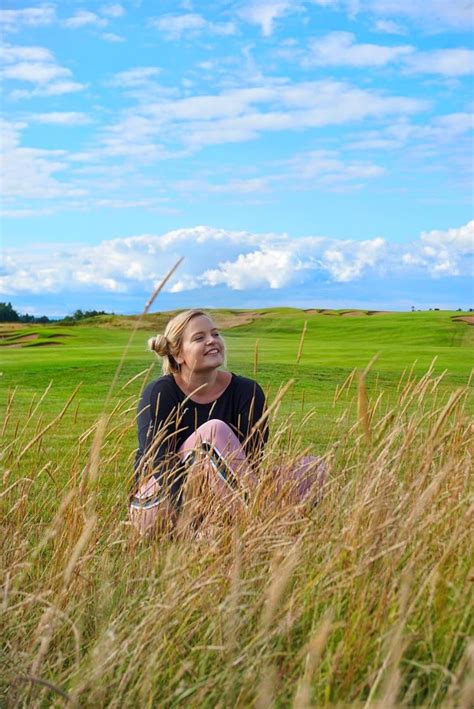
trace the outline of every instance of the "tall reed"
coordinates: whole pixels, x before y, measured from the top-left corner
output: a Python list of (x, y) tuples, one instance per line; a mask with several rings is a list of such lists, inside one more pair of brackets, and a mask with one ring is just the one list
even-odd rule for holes
[(11, 395), (6, 410), (1, 497), (2, 533), (0, 690), (6, 706), (251, 706), (374, 705), (470, 706), (472, 699), (472, 569), (469, 562), (472, 539), (472, 426), (465, 413), (466, 388), (444, 398), (437, 393), (440, 379), (431, 368), (421, 380), (412, 376), (399, 384), (396, 404), (389, 407), (354, 374), (334, 398), (347, 397), (347, 409), (334, 430), (334, 442), (324, 454), (331, 468), (322, 498), (315, 507), (293, 503), (290, 489), (278, 485), (277, 471), (293, 465), (302, 452), (302, 432), (309, 418), (283, 417), (279, 410), (283, 387), (270, 408), (272, 435), (259, 471), (259, 483), (246, 510), (232, 519), (224, 518), (204, 536), (139, 538), (129, 524), (126, 503), (133, 453), (134, 414), (140, 377), (110, 396), (113, 415), (104, 415), (66, 450), (51, 456), (52, 442), (62, 427), (71, 425), (71, 398), (56, 417), (43, 421), (41, 400), (28, 417)]

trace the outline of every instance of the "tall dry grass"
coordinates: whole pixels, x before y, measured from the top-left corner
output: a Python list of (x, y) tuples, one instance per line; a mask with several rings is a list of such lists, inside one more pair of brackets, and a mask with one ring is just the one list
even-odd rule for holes
[(54, 438), (74, 404), (74, 393), (59, 414), (49, 421), (43, 416), (41, 400), (25, 414), (11, 394), (5, 413), (2, 472), (1, 695), (6, 706), (257, 706), (319, 706), (327, 704), (389, 707), (408, 705), (470, 707), (473, 700), (472, 586), (473, 580), (470, 552), (472, 541), (472, 427), (465, 413), (466, 388), (438, 398), (440, 379), (431, 368), (420, 380), (409, 374), (401, 379), (396, 405), (385, 407), (382, 394), (366, 392), (366, 374), (353, 374), (334, 396), (347, 404), (335, 427), (333, 443), (326, 455), (332, 471), (317, 507), (294, 506), (287, 491), (275, 489), (275, 464), (291, 466), (302, 450), (302, 433), (309, 420), (280, 417), (278, 398), (271, 412), (273, 433), (259, 472), (259, 485), (244, 513), (214, 524), (207, 535), (141, 539), (128, 524), (127, 505), (136, 399), (124, 387), (103, 415), (65, 450), (56, 450)]

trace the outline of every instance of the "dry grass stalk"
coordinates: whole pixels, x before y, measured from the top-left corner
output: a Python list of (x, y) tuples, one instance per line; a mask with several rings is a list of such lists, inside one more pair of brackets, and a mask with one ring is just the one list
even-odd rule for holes
[(21, 460), (26, 453), (43, 437), (51, 428), (61, 420), (75, 397), (81, 385), (80, 384), (75, 387), (73, 392), (67, 401), (61, 412), (38, 433), (32, 439), (23, 449), (17, 456), (17, 463)]
[(369, 416), (369, 412), (368, 397), (365, 382), (365, 377), (364, 373), (359, 373), (358, 384), (358, 417), (359, 423), (363, 431), (367, 443), (370, 443), (372, 439), (371, 434)]
[(259, 341), (258, 337), (255, 341), (254, 355), (253, 364), (253, 374), (254, 378), (257, 378), (258, 371), (259, 353)]
[(278, 610), (279, 604), (290, 582), (294, 570), (298, 562), (299, 552), (299, 545), (296, 543), (285, 558), (281, 559), (281, 555), (279, 552), (273, 562), (273, 569), (266, 596), (262, 613), (261, 623), (263, 636), (266, 636)]
[(93, 514), (86, 520), (81, 534), (76, 544), (72, 550), (69, 560), (63, 574), (63, 581), (65, 588), (69, 585), (72, 575), (81, 555), (86, 547), (91, 537), (97, 522), (97, 515)]
[(302, 332), (299, 343), (296, 360), (296, 365), (298, 365), (300, 361), (302, 355), (305, 338), (308, 322), (309, 321), (305, 320)]
[(156, 287), (148, 300), (140, 317), (136, 320), (128, 341), (124, 349), (120, 360), (116, 368), (104, 405), (104, 410), (106, 410), (110, 401), (120, 374), (132, 343), (136, 333), (141, 324), (143, 318), (149, 311), (155, 300), (163, 288), (173, 275), (184, 259), (184, 257), (181, 257), (168, 272), (162, 280)]
[(327, 612), (320, 625), (308, 643), (303, 676), (299, 681), (293, 704), (293, 709), (307, 709), (313, 705), (311, 698), (311, 684), (319, 662), (323, 652), (332, 627), (333, 612), (331, 610)]
[[(276, 463), (289, 464), (305, 449), (299, 425), (291, 415), (275, 425), (261, 465), (261, 481), (247, 513), (233, 523), (223, 522), (213, 539), (138, 540), (129, 533), (124, 494), (130, 467), (130, 452), (125, 433), (130, 425), (129, 401), (114, 404), (114, 426), (104, 434), (95, 425), (92, 447), (81, 445), (64, 460), (50, 460), (53, 477), (66, 492), (52, 507), (46, 474), (31, 476), (30, 455), (14, 461), (0, 501), (6, 512), (0, 529), (4, 533), (3, 636), (6, 678), (30, 676), (41, 693), (30, 698), (44, 704), (63, 701), (57, 687), (75, 703), (88, 706), (196, 705), (247, 706), (257, 701), (282, 706), (292, 702), (341, 705), (361, 704), (372, 690), (371, 702), (468, 705), (472, 691), (467, 650), (470, 616), (465, 604), (469, 578), (470, 527), (469, 482), (470, 468), (469, 423), (463, 414), (464, 396), (442, 404), (434, 375), (421, 385), (414, 379), (391, 411), (384, 410), (384, 400), (366, 410), (374, 445), (361, 451), (359, 421), (350, 429), (353, 413), (350, 407), (335, 432), (334, 471), (317, 508), (308, 511), (289, 503), (275, 483)], [(96, 479), (100, 455), (100, 484), (94, 492), (96, 518), (88, 514), (89, 497), (79, 499), (73, 481), (87, 462)], [(325, 618), (331, 608), (337, 621), (329, 629), (322, 623), (314, 634), (314, 618)], [(436, 451), (427, 467), (427, 443), (436, 426)], [(204, 491), (203, 505), (215, 517), (216, 501)], [(15, 701), (26, 702), (25, 682), (15, 687)], [(46, 499), (53, 521), (46, 523), (41, 505)], [(411, 579), (400, 592), (400, 579), (404, 568)], [(8, 429), (14, 435), (16, 411), (13, 406)], [(44, 435), (46, 447), (54, 431), (50, 428)], [(299, 671), (302, 655), (307, 659), (302, 676)]]

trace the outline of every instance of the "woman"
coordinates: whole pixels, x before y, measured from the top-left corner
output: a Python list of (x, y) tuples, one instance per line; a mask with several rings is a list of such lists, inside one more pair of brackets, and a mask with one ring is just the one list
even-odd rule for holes
[(138, 409), (138, 448), (135, 467), (137, 492), (132, 498), (130, 508), (133, 523), (142, 533), (155, 526), (172, 527), (187, 500), (193, 497), (203, 482), (198, 475), (204, 471), (210, 491), (230, 508), (245, 503), (245, 481), (250, 479), (268, 436), (268, 430), (264, 416), (265, 398), (261, 387), (252, 380), (220, 369), (225, 361), (225, 345), (215, 324), (203, 310), (193, 309), (179, 314), (168, 323), (164, 334), (149, 339), (149, 348), (162, 358), (163, 376), (147, 385), (142, 394)]
[[(152, 528), (172, 529), (178, 520), (186, 519), (185, 511), (193, 510), (194, 520), (204, 518), (203, 509), (207, 503), (207, 512), (221, 514), (223, 510), (231, 513), (245, 505), (255, 479), (255, 471), (268, 436), (264, 393), (257, 382), (221, 369), (225, 362), (225, 345), (217, 327), (208, 314), (201, 310), (193, 309), (181, 313), (169, 321), (164, 333), (148, 340), (149, 349), (162, 358), (163, 376), (147, 385), (142, 394), (138, 409), (138, 448), (135, 465), (136, 493), (131, 499), (130, 510), (133, 525), (143, 534)], [(314, 481), (322, 482), (325, 476), (325, 467), (319, 459), (307, 455), (293, 471), (275, 470), (278, 480), (277, 489), (290, 478), (299, 499), (307, 497)], [(201, 511), (197, 516), (192, 501), (200, 503)]]

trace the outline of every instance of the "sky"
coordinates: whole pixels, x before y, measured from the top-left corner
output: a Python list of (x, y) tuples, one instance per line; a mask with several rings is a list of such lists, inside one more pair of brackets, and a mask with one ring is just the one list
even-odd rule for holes
[(156, 310), (192, 307), (238, 307), (362, 308), (391, 310), (468, 308), (474, 306), (473, 121), (474, 93), (473, 0), (179, 0), (125, 0), (121, 3), (74, 0), (41, 3), (3, 0), (0, 16), (2, 27), (1, 181), (2, 193), (0, 300), (10, 302), (19, 312), (57, 317), (81, 308), (128, 314), (141, 312), (153, 289), (180, 257), (185, 258), (152, 308)]

